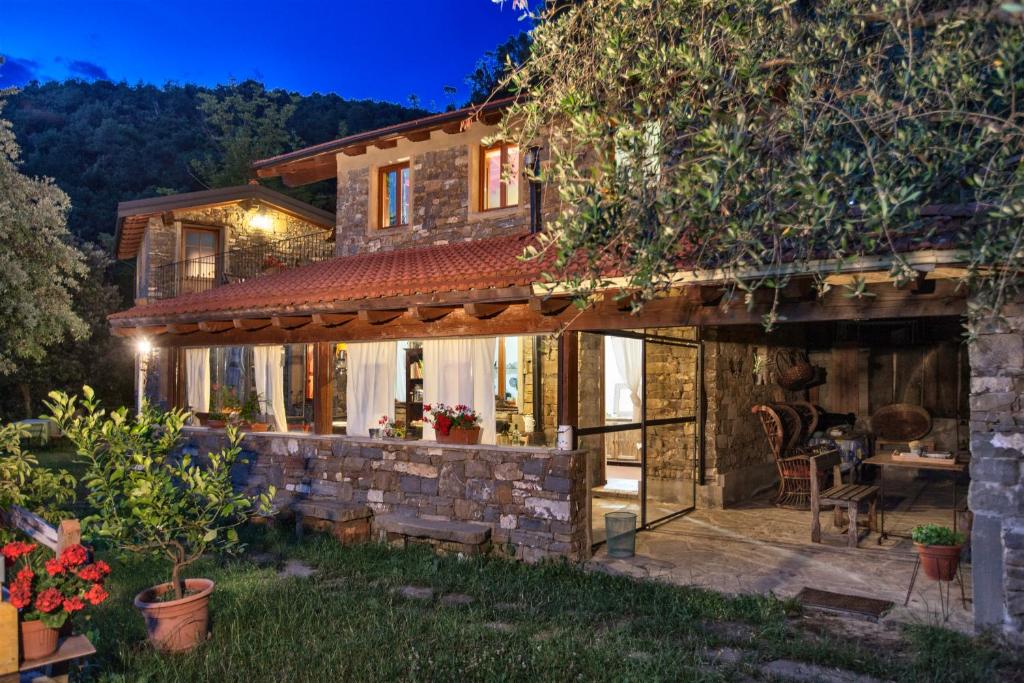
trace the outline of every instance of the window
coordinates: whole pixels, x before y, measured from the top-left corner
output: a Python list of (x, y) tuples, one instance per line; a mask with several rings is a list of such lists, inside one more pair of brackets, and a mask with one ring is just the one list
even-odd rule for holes
[(482, 149), (481, 164), (481, 210), (487, 210), (515, 206), (519, 204), (519, 150), (517, 145), (500, 144)]
[(410, 169), (408, 161), (380, 168), (379, 174), (379, 227), (383, 228), (406, 225), (409, 223), (410, 188)]
[(182, 228), (182, 258), (185, 262), (184, 277), (191, 279), (212, 279), (216, 278), (217, 262), (217, 256), (220, 235), (217, 230), (198, 228)]

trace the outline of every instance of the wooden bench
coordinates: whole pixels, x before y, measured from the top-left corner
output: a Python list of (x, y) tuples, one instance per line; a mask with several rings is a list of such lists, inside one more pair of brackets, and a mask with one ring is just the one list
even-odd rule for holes
[(441, 553), (452, 553), (464, 555), (479, 555), (489, 553), (490, 547), (491, 527), (486, 524), (445, 520), (435, 520), (395, 514), (386, 514), (373, 517), (374, 531), (379, 540), (402, 548), (412, 543), (428, 544)]
[[(20, 674), (49, 667), (49, 675), (40, 679), (67, 683), (70, 662), (95, 654), (96, 650), (86, 636), (80, 635), (62, 639), (56, 652), (47, 657), (31, 661), (20, 661), (20, 632), (17, 609), (6, 600), (0, 603), (0, 683), (16, 683), (22, 678)], [(55, 528), (37, 515), (19, 506), (11, 506), (7, 511), (0, 511), (0, 518), (7, 527), (18, 530), (32, 538), (36, 542), (49, 548), (58, 556), (68, 547), (80, 543), (81, 533), (79, 521), (72, 519), (64, 520)], [(0, 582), (5, 582), (4, 563), (0, 558)]]
[[(820, 513), (822, 506), (834, 505), (834, 522), (837, 529), (842, 527), (842, 514), (844, 507), (848, 515), (847, 542), (849, 547), (856, 548), (859, 541), (858, 516), (860, 504), (864, 502), (868, 503), (868, 517), (866, 525), (869, 531), (875, 531), (876, 507), (878, 499), (879, 487), (873, 486), (842, 483), (840, 466), (841, 458), (838, 452), (834, 451), (810, 458), (811, 506), (811, 540), (815, 543), (821, 543)], [(820, 483), (819, 472), (826, 471), (829, 466), (833, 470), (833, 486), (824, 491), (820, 491)]]

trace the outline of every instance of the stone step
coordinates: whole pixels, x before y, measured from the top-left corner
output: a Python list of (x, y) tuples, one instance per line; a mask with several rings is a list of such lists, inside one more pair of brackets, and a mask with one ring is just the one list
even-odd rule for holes
[(373, 524), (378, 529), (415, 538), (428, 538), (433, 540), (471, 545), (480, 545), (490, 540), (491, 526), (481, 523), (424, 519), (394, 514), (386, 514), (374, 516)]
[(334, 500), (324, 500), (312, 498), (308, 498), (293, 503), (292, 508), (306, 517), (337, 522), (345, 522), (372, 517), (372, 509), (365, 505), (354, 503), (347, 503)]

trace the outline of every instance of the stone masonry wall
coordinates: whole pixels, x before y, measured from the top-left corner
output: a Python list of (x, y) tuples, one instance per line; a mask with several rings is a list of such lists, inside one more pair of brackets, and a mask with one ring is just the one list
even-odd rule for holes
[(1006, 322), (991, 325), (970, 345), (971, 381), (971, 453), (969, 506), (974, 515), (971, 539), (975, 623), (981, 629), (996, 629), (1018, 644), (1024, 644), (1024, 305), (1019, 303), (1005, 311)]
[[(432, 519), (472, 521), (491, 525), (493, 544), (498, 550), (531, 562), (547, 557), (585, 558), (590, 551), (586, 546), (586, 489), (583, 482), (585, 464), (581, 451), (566, 452), (543, 448), (517, 448), (497, 446), (461, 446), (422, 441), (388, 441), (354, 437), (291, 434), (249, 434), (244, 437), (243, 448), (251, 452), (249, 464), (236, 480), (255, 489), (271, 484), (278, 488), (277, 503), (283, 508), (298, 497), (315, 497), (368, 506), (377, 513), (394, 513)], [(202, 453), (221, 447), (224, 432), (201, 429), (187, 429), (188, 444)]]

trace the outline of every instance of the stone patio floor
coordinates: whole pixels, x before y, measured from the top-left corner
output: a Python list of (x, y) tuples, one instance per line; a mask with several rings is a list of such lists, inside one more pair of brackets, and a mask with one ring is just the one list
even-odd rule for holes
[[(782, 598), (793, 597), (804, 587), (893, 601), (896, 605), (880, 620), (885, 624), (908, 623), (939, 625), (969, 633), (973, 631), (969, 564), (962, 567), (968, 603), (965, 610), (957, 583), (950, 584), (949, 620), (943, 620), (938, 583), (919, 575), (908, 606), (902, 606), (914, 567), (915, 552), (909, 539), (890, 536), (879, 545), (877, 532), (862, 538), (857, 549), (845, 548), (845, 538), (833, 535), (832, 512), (822, 513), (823, 544), (809, 543), (809, 512), (778, 509), (764, 499), (726, 510), (699, 510), (637, 535), (636, 557), (629, 559), (609, 558), (605, 546), (599, 548), (590, 564), (595, 569), (701, 587), (729, 593), (770, 593)], [(949, 488), (932, 482), (922, 489), (889, 503), (885, 529), (906, 534), (913, 525), (928, 521), (950, 524)]]

